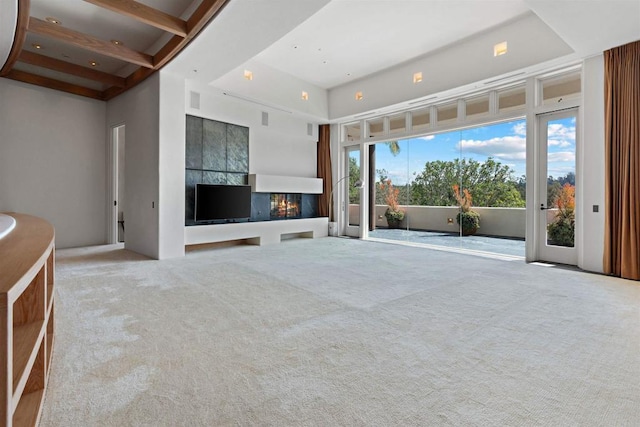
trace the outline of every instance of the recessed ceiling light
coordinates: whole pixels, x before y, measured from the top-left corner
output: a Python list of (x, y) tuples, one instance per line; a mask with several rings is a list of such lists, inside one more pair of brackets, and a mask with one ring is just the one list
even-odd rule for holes
[(307, 100), (309, 99), (309, 96), (307, 92), (306, 91), (302, 91), (301, 98), (301, 99), (306, 101)]
[(359, 101), (363, 99), (363, 93), (360, 91), (359, 91), (355, 93), (355, 100)]
[(252, 72), (248, 70), (244, 70), (244, 77), (245, 79), (250, 81), (253, 80), (253, 74)]
[(125, 45), (124, 44), (123, 42), (119, 40), (114, 39), (110, 41), (112, 42), (111, 43), (117, 46)]
[(32, 46), (33, 48), (38, 49), (42, 49), (42, 45), (41, 45), (37, 43), (33, 43)]
[(45, 19), (46, 21), (57, 25), (61, 25), (61, 21), (53, 17), (46, 17)]
[(89, 64), (94, 67), (99, 66), (99, 63), (93, 60), (92, 60), (88, 62), (90, 63)]
[(413, 74), (413, 83), (416, 84), (422, 82), (423, 79), (422, 72), (417, 72)]
[(505, 41), (494, 45), (494, 57), (500, 56), (506, 54), (507, 52), (507, 42)]

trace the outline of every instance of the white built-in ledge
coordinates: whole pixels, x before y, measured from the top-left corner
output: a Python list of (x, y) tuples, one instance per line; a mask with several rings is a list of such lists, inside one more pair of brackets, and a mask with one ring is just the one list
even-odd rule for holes
[(256, 174), (249, 174), (248, 181), (252, 188), (252, 192), (271, 193), (292, 193), (315, 194), (321, 194), (323, 191), (323, 182), (322, 178), (316, 178), (298, 177)]
[(290, 237), (304, 237), (311, 238), (328, 237), (328, 217), (320, 217), (312, 218), (265, 221), (218, 224), (191, 226), (185, 227), (185, 245), (194, 245), (230, 241), (243, 240), (250, 244), (263, 245), (277, 243)]

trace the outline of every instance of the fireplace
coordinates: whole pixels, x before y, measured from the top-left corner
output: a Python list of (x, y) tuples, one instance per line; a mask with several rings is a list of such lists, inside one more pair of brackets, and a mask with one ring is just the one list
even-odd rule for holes
[(270, 216), (271, 219), (284, 219), (301, 218), (301, 210), (302, 194), (276, 193), (271, 193)]

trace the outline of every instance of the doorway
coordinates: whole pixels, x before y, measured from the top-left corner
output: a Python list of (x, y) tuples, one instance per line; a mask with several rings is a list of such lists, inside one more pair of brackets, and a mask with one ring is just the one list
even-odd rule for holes
[(576, 202), (576, 134), (578, 108), (560, 111), (538, 116), (538, 166), (539, 176), (537, 184), (537, 207), (536, 230), (538, 260), (571, 265), (577, 265), (576, 234), (576, 216), (575, 212)]
[(110, 158), (111, 160), (111, 188), (109, 202), (110, 209), (109, 214), (109, 243), (119, 243), (124, 242), (125, 238), (125, 134), (125, 125), (119, 125), (111, 128)]

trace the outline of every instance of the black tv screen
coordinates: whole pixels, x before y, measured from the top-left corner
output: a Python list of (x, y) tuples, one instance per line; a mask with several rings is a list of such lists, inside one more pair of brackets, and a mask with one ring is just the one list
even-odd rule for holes
[(251, 187), (247, 185), (224, 185), (196, 184), (195, 211), (195, 222), (210, 221), (232, 221), (242, 219), (249, 219), (251, 215)]

